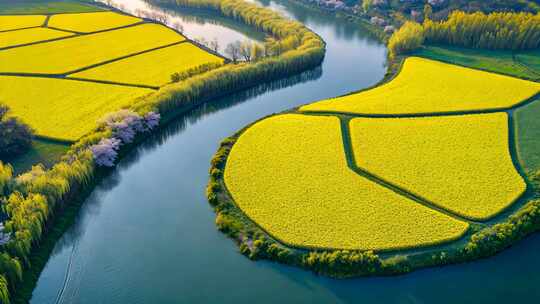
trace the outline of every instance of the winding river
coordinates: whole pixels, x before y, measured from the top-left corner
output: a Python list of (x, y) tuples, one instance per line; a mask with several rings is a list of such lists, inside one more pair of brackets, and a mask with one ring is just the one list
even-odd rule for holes
[[(215, 229), (213, 213), (205, 198), (209, 162), (220, 141), (254, 120), (301, 104), (342, 94), (372, 85), (383, 77), (385, 70), (385, 47), (366, 35), (357, 25), (284, 1), (264, 1), (262, 4), (298, 20), (317, 32), (327, 43), (327, 55), (321, 67), (296, 76), (260, 86), (219, 100), (190, 112), (144, 143), (119, 163), (117, 170), (96, 188), (83, 206), (75, 223), (58, 242), (35, 288), (31, 302), (37, 304), (76, 303), (130, 303), (358, 303), (521, 303), (540, 298), (540, 258), (540, 233), (493, 258), (472, 263), (418, 271), (408, 275), (396, 277), (335, 280), (317, 276), (309, 272), (269, 262), (253, 262), (239, 254), (236, 245)], [(218, 38), (222, 48), (231, 41), (249, 39), (261, 40), (262, 36), (236, 24), (210, 16), (195, 16), (164, 10), (171, 18), (183, 24), (186, 35), (192, 38), (204, 36), (208, 39)], [(129, 10), (140, 8), (149, 9), (142, 0), (115, 0)]]

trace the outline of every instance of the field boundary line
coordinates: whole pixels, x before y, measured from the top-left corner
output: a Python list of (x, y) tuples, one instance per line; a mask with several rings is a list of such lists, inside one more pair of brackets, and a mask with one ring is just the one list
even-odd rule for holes
[(134, 84), (118, 82), (102, 80), (87, 79), (83, 78), (71, 77), (67, 77), (62, 75), (54, 74), (47, 74), (25, 73), (0, 73), (0, 76), (9, 77), (32, 78), (40, 78), (61, 80), (65, 81), (67, 80), (83, 82), (97, 83), (101, 84), (122, 86), (139, 88), (143, 88), (155, 90), (159, 90), (160, 87), (153, 86), (140, 84)]
[[(62, 40), (70, 39), (92, 35), (96, 34), (100, 34), (106, 32), (113, 31), (144, 24), (150, 24), (150, 22), (141, 21), (136, 23), (124, 26), (92, 32), (86, 33), (68, 30), (55, 27), (47, 26), (45, 27), (41, 26), (37, 26), (19, 29), (0, 31), (0, 33), (5, 32), (22, 30), (36, 28), (45, 28), (49, 29), (63, 32), (72, 33), (73, 35), (51, 39), (24, 44), (23, 44), (1, 48), (0, 47), (0, 51), (10, 49), (29, 46), (34, 45), (51, 42)], [(183, 36), (182, 34), (182, 38), (187, 39)]]
[(189, 43), (189, 41), (187, 40), (181, 40), (183, 41), (179, 41), (172, 43), (145, 50), (115, 58), (98, 63), (88, 66), (77, 69), (60, 74), (66, 77), (72, 74), (78, 73), (81, 72), (94, 68), (104, 65), (105, 65), (118, 61), (139, 55), (147, 53), (166, 48), (178, 45), (184, 43)]
[(24, 30), (38, 28), (44, 27), (41, 25), (39, 26), (34, 26), (21, 28), (6, 30), (1, 30), (0, 33), (1, 35), (1, 33), (12, 32)]
[(354, 172), (361, 176), (386, 188), (401, 196), (403, 196), (415, 202), (440, 213), (442, 213), (457, 220), (464, 222), (477, 224), (481, 224), (486, 220), (478, 220), (455, 212), (449, 209), (440, 206), (421, 196), (390, 182), (383, 178), (364, 169), (359, 167), (356, 163), (353, 149), (349, 123), (351, 119), (349, 118), (339, 118), (344, 149), (348, 167)]
[[(73, 35), (69, 35), (61, 37), (43, 40), (36, 41), (32, 42), (15, 45), (8, 46), (4, 47), (0, 47), (0, 51), (2, 51), (21, 47), (30, 46), (45, 43), (52, 42), (65, 39), (68, 38), (76, 37), (78, 35), (76, 34), (71, 34)], [(44, 29), (56, 30), (57, 29), (45, 27), (47, 28)], [(36, 27), (39, 28), (43, 28), (41, 27)], [(33, 28), (28, 28), (31, 29), (35, 29)], [(66, 31), (61, 31), (64, 32)]]

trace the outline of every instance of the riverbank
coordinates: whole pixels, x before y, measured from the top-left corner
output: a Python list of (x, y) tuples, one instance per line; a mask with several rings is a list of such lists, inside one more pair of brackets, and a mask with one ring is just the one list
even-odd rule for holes
[[(217, 215), (216, 220), (217, 227), (235, 241), (243, 254), (252, 259), (267, 259), (311, 270), (317, 273), (339, 278), (361, 276), (401, 274), (424, 268), (465, 262), (493, 255), (510, 246), (540, 228), (539, 202), (534, 194), (539, 187), (536, 182), (528, 179), (518, 163), (514, 147), (517, 143), (513, 132), (514, 124), (510, 115), (510, 133), (509, 138), (513, 161), (520, 173), (527, 181), (529, 189), (526, 194), (501, 214), (481, 225), (475, 223), (467, 233), (454, 242), (422, 248), (373, 252), (369, 251), (347, 251), (318, 248), (304, 248), (285, 245), (249, 218), (235, 203), (225, 183), (223, 175), (231, 149), (241, 135), (252, 126), (258, 122), (277, 115), (294, 113), (299, 114), (307, 114), (295, 108), (259, 120), (250, 124), (222, 142), (211, 163), (210, 180), (207, 190), (207, 196)], [(344, 96), (366, 91), (380, 86), (390, 81), (398, 75), (405, 57), (394, 58), (389, 64), (387, 72), (383, 80), (375, 86), (350, 93)], [(344, 113), (331, 114), (343, 121), (348, 121), (353, 118)], [(507, 229), (504, 233), (497, 233), (497, 240), (492, 239), (494, 233)], [(508, 111), (512, 112), (525, 104), (521, 103)], [(364, 263), (357, 263), (359, 255)], [(529, 100), (534, 101), (536, 96)]]
[[(273, 80), (308, 70), (319, 65), (324, 57), (324, 42), (317, 36), (298, 23), (284, 19), (262, 8), (256, 10), (266, 11), (266, 15), (262, 13), (261, 21), (268, 17), (273, 20), (263, 28), (258, 28), (286, 41), (293, 38), (300, 42), (299, 46), (293, 43), (273, 56), (260, 59), (255, 62), (243, 63), (224, 67), (190, 78), (183, 82), (169, 85), (151, 96), (134, 104), (131, 108), (142, 114), (151, 111), (158, 111), (163, 116), (160, 125), (164, 126), (175, 118), (192, 109), (216, 98), (254, 86), (262, 82)], [(70, 189), (58, 196), (56, 203), (57, 207), (54, 211), (55, 216), (48, 221), (41, 240), (34, 245), (29, 257), (32, 267), (25, 267), (23, 284), (19, 284), (14, 298), (19, 302), (28, 301), (32, 289), (54, 245), (55, 241), (76, 217), (80, 204), (86, 196), (109, 170), (96, 168), (87, 157), (87, 148), (94, 144), (102, 138), (109, 136), (107, 131), (100, 130), (86, 136), (80, 141), (74, 144), (68, 154), (68, 160), (54, 166), (52, 170), (57, 169), (59, 165), (66, 166), (76, 163), (90, 168), (83, 179), (66, 179)], [(249, 23), (245, 12), (253, 8), (250, 4), (230, 6), (207, 2), (205, 8), (230, 18), (229, 12), (235, 14), (237, 20), (244, 22), (249, 26), (257, 26)], [(119, 158), (128, 154), (131, 149), (151, 134), (143, 133), (134, 143), (124, 146), (119, 153)], [(197, 7), (196, 3), (188, 1), (182, 5)], [(221, 9), (228, 9), (227, 13)]]

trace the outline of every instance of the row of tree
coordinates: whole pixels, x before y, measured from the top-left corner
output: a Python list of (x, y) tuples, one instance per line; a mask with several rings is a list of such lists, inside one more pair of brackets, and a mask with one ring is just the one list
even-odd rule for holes
[(486, 14), (478, 12), (470, 14), (460, 11), (454, 11), (447, 20), (438, 22), (427, 19), (421, 24), (413, 22), (407, 22), (390, 37), (389, 46), (390, 55), (402, 54), (416, 49), (424, 43), (446, 44), (464, 47), (504, 50), (527, 50), (540, 48), (540, 14), (520, 13), (496, 13)]
[(224, 94), (264, 82), (304, 71), (321, 63), (325, 53), (325, 44), (319, 37), (300, 23), (285, 18), (277, 13), (254, 4), (243, 1), (227, 0), (176, 0), (177, 5), (205, 9), (216, 10), (221, 14), (258, 29), (268, 34), (264, 48), (251, 44), (238, 42), (230, 51), (236, 60), (244, 57), (246, 61), (228, 65), (188, 78), (183, 81), (166, 86), (154, 95), (139, 101), (134, 108), (142, 112), (158, 109), (160, 113), (166, 113), (170, 111), (178, 111), (185, 107), (189, 107)]
[[(179, 0), (181, 5), (214, 9), (229, 17), (234, 18), (265, 31), (276, 40), (277, 47), (272, 56), (237, 64), (227, 65), (167, 86), (158, 93), (138, 101), (131, 109), (145, 117), (154, 110), (164, 114), (177, 112), (221, 94), (272, 79), (306, 70), (320, 64), (324, 56), (325, 48), (324, 42), (317, 36), (299, 23), (282, 18), (279, 14), (252, 4), (236, 0)], [(100, 144), (102, 139), (109, 138), (116, 133), (114, 128), (101, 126), (73, 145), (61, 161), (48, 170), (41, 166), (35, 166), (29, 172), (13, 178), (11, 167), (0, 163), (0, 198), (3, 211), (8, 218), (5, 222), (5, 232), (10, 234), (11, 238), (3, 247), (3, 252), (0, 256), (0, 302), (9, 304), (9, 293), (14, 291), (22, 276), (22, 267), (29, 267), (29, 257), (32, 250), (43, 236), (46, 229), (46, 223), (59, 207), (67, 203), (84, 188), (91, 184), (97, 172), (94, 157), (91, 148)]]

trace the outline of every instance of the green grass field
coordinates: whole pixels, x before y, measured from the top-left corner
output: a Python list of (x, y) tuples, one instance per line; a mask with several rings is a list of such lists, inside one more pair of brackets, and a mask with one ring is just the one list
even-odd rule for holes
[(515, 113), (516, 139), (518, 157), (521, 164), (526, 170), (527, 172), (531, 173), (540, 170), (540, 100), (539, 100), (519, 109)]
[(25, 153), (16, 157), (3, 160), (13, 166), (14, 172), (16, 174), (28, 171), (34, 165), (41, 163), (46, 167), (50, 167), (56, 163), (67, 152), (69, 148), (68, 144), (52, 141), (39, 139), (35, 139), (32, 143), (32, 147)]
[(37, 0), (3, 0), (0, 4), (0, 14), (34, 14), (57, 13), (66, 13), (87, 12), (102, 11), (102, 9), (89, 3), (92, 1), (81, 1)]
[(482, 50), (443, 46), (427, 46), (416, 52), (415, 55), (418, 56), (460, 65), (484, 70), (532, 80), (540, 80), (540, 52), (532, 53), (525, 53), (522, 61), (521, 54), (517, 56), (523, 64), (518, 63), (514, 60), (512, 52), (508, 51), (500, 51)]

